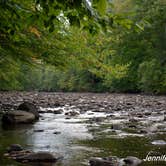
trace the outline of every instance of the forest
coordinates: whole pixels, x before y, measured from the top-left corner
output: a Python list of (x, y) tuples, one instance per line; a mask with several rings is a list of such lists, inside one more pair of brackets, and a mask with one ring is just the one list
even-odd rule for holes
[(166, 68), (166, 0), (0, 0), (0, 166), (166, 166)]
[(141, 92), (151, 94), (166, 94), (166, 0), (160, 0), (96, 0), (92, 1), (80, 0), (35, 0), (0, 0), (0, 82), (0, 91), (18, 90), (23, 91), (48, 91), (79, 92), (116, 92), (137, 93)]

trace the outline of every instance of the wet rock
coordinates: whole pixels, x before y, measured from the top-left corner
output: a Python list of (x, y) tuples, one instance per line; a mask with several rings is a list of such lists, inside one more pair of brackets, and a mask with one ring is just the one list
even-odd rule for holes
[(16, 157), (16, 161), (23, 162), (23, 161), (30, 162), (56, 162), (64, 157), (62, 157), (62, 156), (58, 154), (54, 155), (48, 152), (38, 152), (34, 153), (34, 152), (32, 153), (27, 155), (19, 156), (21, 157)]
[(22, 110), (28, 112), (29, 112), (35, 115), (35, 119), (39, 119), (39, 115), (38, 108), (36, 107), (37, 106), (32, 103), (28, 102), (25, 102), (23, 103), (18, 106), (18, 110)]
[(59, 110), (54, 110), (53, 113), (56, 114), (62, 114), (63, 113), (63, 109), (57, 109)]
[(46, 113), (46, 111), (40, 110), (37, 112), (41, 114), (43, 113)]
[(146, 116), (149, 116), (153, 113), (149, 111), (148, 111), (144, 113)]
[(52, 110), (49, 109), (44, 112), (46, 113), (54, 113), (53, 110)]
[(90, 158), (89, 162), (90, 164), (90, 166), (115, 166), (120, 165), (121, 161), (115, 156), (113, 156), (111, 157), (100, 158), (96, 157)]
[(106, 116), (112, 118), (113, 118), (117, 117), (113, 114), (109, 114), (109, 115)]
[(136, 128), (138, 127), (134, 124), (129, 124), (128, 127), (131, 128)]
[(130, 106), (128, 105), (132, 105), (134, 104), (130, 102), (126, 102), (126, 105)]
[(59, 101), (55, 101), (54, 104), (55, 107), (60, 107), (61, 105)]
[(115, 111), (119, 111), (123, 109), (120, 107), (116, 107), (112, 109)]
[(95, 113), (92, 112), (88, 113), (88, 115), (95, 115), (93, 114)]
[(164, 116), (164, 121), (166, 121), (166, 116)]
[(9, 153), (3, 154), (6, 156), (15, 160), (18, 156), (19, 157), (30, 154), (33, 152), (29, 150), (22, 150), (20, 151), (13, 151)]
[(139, 134), (147, 134), (149, 132), (145, 129), (141, 129), (139, 132), (141, 133)]
[(138, 113), (135, 115), (139, 118), (143, 118), (144, 117), (142, 113)]
[(23, 147), (21, 145), (17, 144), (11, 144), (13, 145), (9, 145), (11, 146), (7, 148), (8, 153), (10, 153), (14, 151), (22, 151), (23, 149)]
[(44, 132), (44, 130), (42, 129), (38, 129), (34, 130), (34, 132)]
[(154, 145), (166, 145), (166, 141), (162, 140), (156, 140), (151, 143)]
[(131, 166), (137, 166), (141, 164), (142, 162), (143, 161), (139, 159), (139, 158), (131, 156), (126, 157), (123, 161), (124, 161), (126, 165)]
[(23, 111), (10, 111), (6, 113), (2, 116), (2, 123), (5, 125), (11, 124), (24, 123), (31, 123), (35, 121), (35, 115), (29, 112)]
[(60, 134), (62, 133), (59, 131), (54, 131), (53, 134), (57, 134), (55, 135)]
[(66, 112), (65, 115), (70, 116), (75, 116), (79, 115), (79, 112), (75, 111), (69, 111), (71, 112)]
[(67, 118), (64, 118), (68, 120), (72, 118), (70, 117), (66, 117)]

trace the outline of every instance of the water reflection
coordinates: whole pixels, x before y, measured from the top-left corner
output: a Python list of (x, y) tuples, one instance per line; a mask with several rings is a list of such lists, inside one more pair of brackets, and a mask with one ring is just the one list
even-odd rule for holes
[[(23, 165), (4, 158), (3, 155), (7, 146), (16, 143), (20, 144), (25, 147), (34, 151), (48, 151), (54, 153), (58, 153), (65, 157), (64, 159), (58, 163), (33, 163), (29, 165), (40, 166), (80, 166), (87, 165), (89, 158), (93, 156), (100, 156), (102, 157), (111, 155), (115, 155), (119, 157), (124, 157), (130, 155), (136, 156), (143, 159), (150, 150), (158, 150), (162, 153), (165, 153), (164, 147), (154, 147), (151, 143), (151, 138), (147, 138), (142, 135), (142, 137), (136, 137), (139, 135), (120, 133), (119, 135), (115, 135), (115, 133), (108, 133), (110, 127), (110, 123), (114, 124), (121, 123), (122, 119), (110, 120), (99, 124), (94, 122), (92, 123), (87, 123), (87, 119), (95, 117), (106, 117), (108, 114), (96, 112), (88, 111), (87, 112), (78, 116), (74, 117), (70, 119), (66, 119), (65, 112), (62, 114), (55, 114), (47, 113), (43, 114), (39, 121), (31, 125), (4, 126), (0, 127), (0, 165), (2, 162), (2, 166), (16, 166)], [(145, 163), (142, 165), (151, 166), (149, 163)], [(35, 130), (44, 130), (41, 132), (35, 132)], [(162, 135), (160, 139), (164, 139), (165, 135)], [(118, 113), (117, 116), (121, 116)], [(57, 132), (60, 134), (54, 134)], [(122, 121), (127, 121), (125, 119)], [(124, 137), (120, 136), (123, 135)]]
[[(1, 152), (1, 158), (5, 149), (5, 148), (11, 144), (17, 143), (22, 145), (26, 147), (28, 149), (30, 149), (37, 152), (38, 151), (48, 151), (54, 153), (58, 153), (65, 157), (64, 158), (63, 163), (62, 162), (56, 163), (57, 166), (58, 165), (69, 165), (74, 162), (78, 163), (78, 160), (71, 162), (80, 152), (79, 148), (73, 149), (75, 148), (71, 148), (77, 140), (90, 139), (92, 139), (92, 135), (88, 132), (87, 125), (81, 122), (80, 118), (65, 119), (65, 114), (57, 115), (49, 113), (43, 114), (44, 117), (43, 117), (37, 122), (31, 125), (26, 125), (6, 126), (2, 126), (0, 129), (0, 140), (3, 144), (3, 149)], [(36, 163), (33, 165), (37, 166), (37, 165), (43, 166), (47, 165), (50, 166), (54, 166), (55, 164), (51, 163), (44, 163), (41, 165), (41, 163)], [(9, 161), (0, 159), (0, 163), (9, 163), (7, 162)], [(40, 130), (41, 128), (44, 132), (35, 132), (36, 130)], [(61, 134), (54, 134), (56, 130), (57, 131)], [(82, 159), (79, 160), (81, 162)], [(13, 165), (15, 166), (14, 162)], [(86, 150), (81, 150), (84, 151)]]

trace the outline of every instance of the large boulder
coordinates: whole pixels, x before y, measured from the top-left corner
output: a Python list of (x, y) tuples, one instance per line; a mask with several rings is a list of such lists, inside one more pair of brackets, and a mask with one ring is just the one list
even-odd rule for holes
[(61, 159), (64, 158), (58, 154), (54, 155), (48, 152), (33, 152), (27, 155), (16, 157), (16, 160), (20, 162), (25, 162), (23, 161), (30, 162), (56, 162)]
[(28, 102), (24, 102), (18, 106), (18, 110), (20, 110), (32, 113), (35, 115), (35, 119), (39, 119), (39, 115), (38, 108), (36, 107), (37, 106), (32, 103)]
[(25, 123), (31, 123), (35, 121), (35, 115), (32, 113), (24, 111), (8, 111), (10, 112), (6, 112), (4, 115), (3, 113), (2, 119), (2, 123), (5, 124), (10, 124)]

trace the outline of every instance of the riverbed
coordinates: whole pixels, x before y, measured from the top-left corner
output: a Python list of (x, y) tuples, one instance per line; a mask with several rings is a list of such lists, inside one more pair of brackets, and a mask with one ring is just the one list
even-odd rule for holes
[[(1, 92), (0, 95), (1, 98), (0, 105), (1, 112), (9, 110), (16, 109), (18, 105), (24, 101), (32, 102), (39, 107), (40, 113), (40, 119), (33, 124), (4, 127), (1, 124), (0, 131), (0, 165), (5, 166), (15, 166), (22, 165), (4, 157), (3, 155), (7, 147), (11, 144), (19, 144), (27, 149), (38, 152), (39, 151), (47, 151), (53, 153), (59, 153), (65, 158), (52, 166), (81, 166), (88, 165), (89, 157), (95, 157), (116, 156), (122, 158), (129, 156), (134, 156), (143, 159), (148, 155), (165, 155), (166, 151), (166, 122), (165, 118), (166, 114), (166, 96), (153, 96), (130, 94), (106, 94), (84, 93), (61, 93), (27, 92)], [(140, 165), (145, 166), (157, 165), (161, 166), (166, 164), (165, 162), (153, 162), (147, 161)], [(73, 111), (78, 113), (73, 116), (69, 116), (67, 113)], [(61, 114), (55, 114), (54, 111), (59, 110), (63, 110)]]

